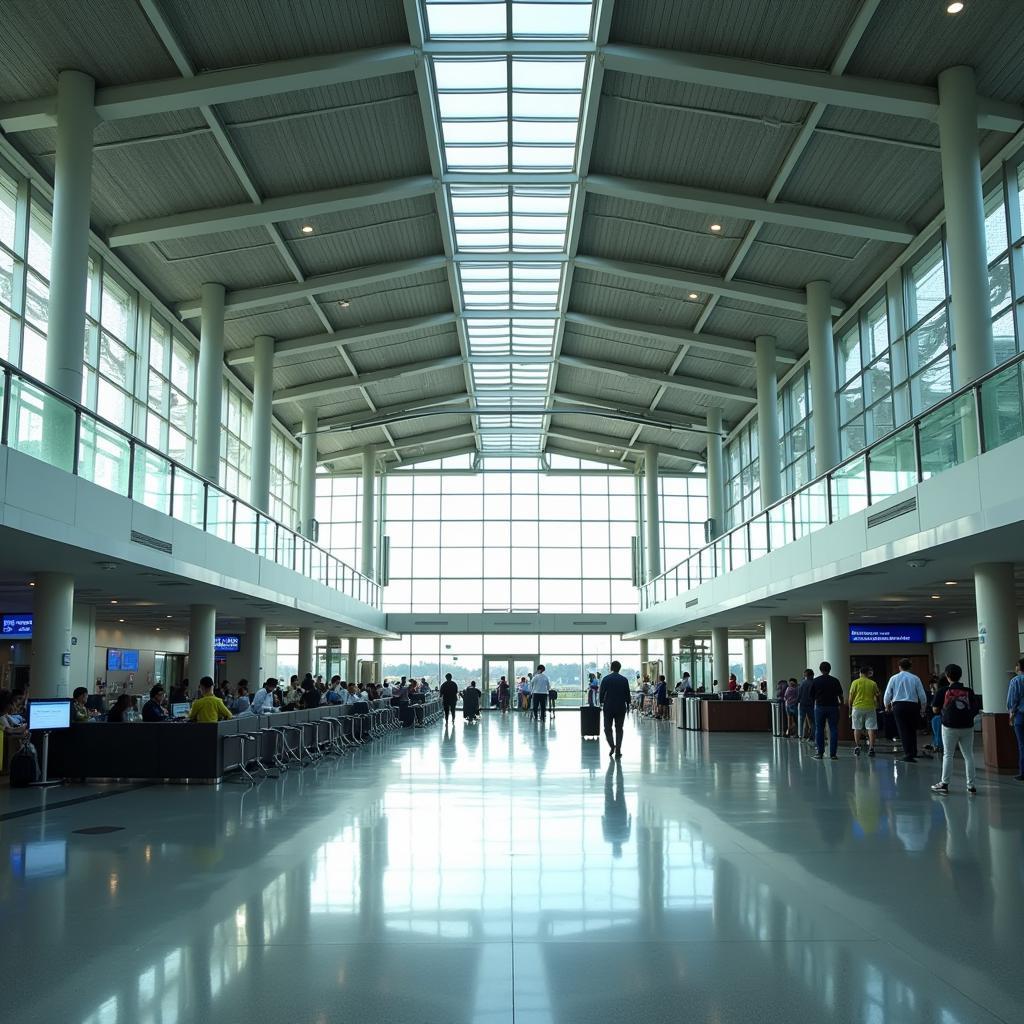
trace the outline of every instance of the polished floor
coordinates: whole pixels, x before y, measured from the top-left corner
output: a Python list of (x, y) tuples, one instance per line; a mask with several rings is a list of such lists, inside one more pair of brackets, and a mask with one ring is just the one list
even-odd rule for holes
[[(609, 762), (603, 744), (580, 741), (577, 715), (565, 709), (546, 727), (512, 716), (400, 735), (351, 756), (250, 787), (147, 787), (17, 817), (14, 803), (0, 804), (0, 960), (4, 965), (3, 1018), (72, 1024), (335, 1024), (341, 1022), (415, 1024), (594, 1024), (600, 1022), (975, 1024), (1023, 1019), (1024, 979), (1020, 957), (1024, 899), (1024, 786), (983, 774), (977, 798), (965, 796), (961, 774), (947, 799), (930, 795), (935, 763), (903, 765), (888, 758), (815, 762), (802, 745), (759, 735), (701, 736), (649, 721), (629, 722), (622, 765)], [(81, 793), (64, 789), (46, 797), (60, 803)]]

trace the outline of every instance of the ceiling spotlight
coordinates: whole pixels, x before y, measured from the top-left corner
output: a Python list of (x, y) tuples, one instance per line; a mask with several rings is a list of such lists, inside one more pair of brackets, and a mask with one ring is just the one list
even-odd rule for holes
[(923, 616), (927, 619), (930, 619), (934, 617), (930, 614), (925, 614), (925, 616)]
[(313, 226), (310, 224), (303, 224), (301, 227), (301, 232), (304, 234), (312, 234), (314, 230)]
[(119, 623), (123, 623), (126, 621), (122, 618), (118, 619)]
[(692, 292), (688, 294), (688, 298), (691, 300), (696, 300), (699, 298), (698, 293), (694, 292)]
[(939, 600), (941, 599), (940, 595), (936, 594), (931, 595), (931, 600)]
[(160, 627), (155, 627), (155, 631), (160, 631)]
[(722, 231), (722, 225), (718, 223), (712, 223), (709, 227), (710, 232), (718, 233)]
[(945, 581), (945, 586), (954, 586), (958, 585), (958, 581), (950, 580)]
[(119, 604), (118, 603), (117, 599), (111, 599), (110, 603), (113, 605)]
[(29, 581), (28, 584), (29, 587), (35, 587), (36, 585), (35, 581)]
[(164, 617), (167, 619), (171, 619), (172, 617), (173, 616), (169, 614)]
[(349, 299), (340, 299), (337, 304), (341, 309), (345, 309), (349, 308), (351, 304)]
[(924, 559), (911, 559), (906, 562), (908, 567), (916, 569), (921, 568), (928, 564), (928, 560)]
[(963, 11), (966, 3), (956, 0), (947, 5), (946, 10), (947, 13), (953, 15), (957, 14)]

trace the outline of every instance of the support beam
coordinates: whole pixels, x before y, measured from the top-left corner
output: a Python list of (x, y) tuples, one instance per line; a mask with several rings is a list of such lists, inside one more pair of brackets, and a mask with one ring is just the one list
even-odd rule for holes
[(829, 312), (830, 284), (826, 281), (814, 281), (807, 284), (807, 323), (814, 446), (815, 476), (821, 475), (835, 467), (840, 462), (840, 449), (836, 389), (836, 366), (832, 319)]
[(681, 376), (640, 368), (627, 364), (607, 361), (588, 359), (563, 354), (559, 361), (561, 365), (598, 371), (630, 378), (647, 380), (664, 386), (705, 395), (712, 395), (756, 404), (756, 394), (753, 389), (695, 378)]
[[(109, 121), (242, 101), (290, 92), (398, 74), (414, 70), (419, 59), (411, 46), (388, 46), (376, 48), (292, 59), (206, 72), (190, 78), (175, 78), (105, 87), (96, 90), (96, 112), (99, 119)], [(0, 105), (0, 129), (7, 133), (50, 128), (56, 124), (56, 96)]]
[[(553, 392), (553, 400), (557, 405), (566, 404), (586, 407), (595, 414), (602, 414), (606, 411), (611, 412), (619, 412), (638, 418), (636, 422), (646, 422), (650, 425), (680, 430), (692, 430), (698, 432), (705, 432), (707, 428), (707, 420), (696, 417), (688, 417), (666, 412), (657, 414), (657, 423), (651, 421), (652, 411), (646, 406), (630, 405), (600, 397), (584, 396), (561, 390)], [(566, 410), (585, 416), (587, 412), (579, 410)]]
[(428, 175), (387, 182), (365, 183), (301, 194), (271, 198), (258, 204), (246, 203), (217, 208), (193, 210), (168, 216), (130, 222), (113, 228), (108, 237), (108, 244), (113, 248), (193, 237), (220, 232), (233, 231), (279, 223), (300, 218), (334, 214), (433, 194), (436, 185)]
[(251, 427), (251, 468), (250, 503), (268, 515), (270, 510), (270, 471), (272, 442), (273, 338), (269, 336), (260, 336), (255, 339), (256, 362), (254, 370)]
[(707, 411), (709, 432), (706, 454), (708, 502), (708, 517), (711, 521), (711, 541), (725, 533), (725, 503), (724, 454), (722, 430), (722, 413), (720, 409), (712, 408)]
[(220, 444), (224, 366), (224, 285), (217, 283), (202, 284), (200, 341), (196, 393), (196, 452), (195, 467), (198, 474), (216, 485), (219, 481), (220, 459)]
[(757, 355), (756, 368), (757, 375), (758, 415), (757, 422), (761, 507), (766, 508), (782, 498), (781, 470), (779, 452), (779, 435), (777, 394), (778, 390), (776, 348), (776, 339), (770, 336), (759, 336), (756, 340)]
[[(605, 449), (614, 449), (618, 452), (628, 451), (634, 455), (653, 451), (656, 455), (678, 459), (697, 464), (703, 464), (704, 460), (702, 456), (696, 453), (650, 444), (634, 444), (628, 439), (616, 438), (601, 434), (582, 431), (551, 424), (547, 431), (549, 436), (576, 443), (591, 445)], [(508, 432), (502, 429), (502, 433)]]
[(317, 435), (317, 415), (315, 409), (305, 409), (302, 415), (302, 428), (299, 489), (299, 533), (308, 539), (314, 539), (316, 479), (316, 470), (318, 458)]
[[(391, 263), (368, 266), (310, 278), (304, 281), (292, 281), (254, 288), (227, 292), (224, 306), (228, 312), (239, 313), (335, 291), (355, 291), (418, 274), (444, 269), (446, 261), (442, 254)], [(195, 299), (179, 303), (174, 310), (183, 319), (195, 318), (201, 311), (201, 300)]]
[(361, 512), (360, 523), (361, 549), (360, 572), (371, 581), (377, 579), (374, 560), (376, 468), (377, 449), (373, 445), (363, 450), (361, 470)]
[(275, 404), (312, 399), (370, 385), (379, 382), (388, 381), (432, 371), (463, 366), (462, 356), (450, 356), (401, 365), (360, 375), (329, 379), (279, 390), (274, 393), (273, 400)]
[[(803, 291), (752, 282), (742, 282), (708, 275), (684, 269), (637, 262), (621, 261), (591, 256), (577, 256), (575, 267), (627, 280), (638, 281), (647, 284), (690, 291), (694, 290), (773, 308), (777, 308), (803, 313), (806, 303)], [(845, 310), (844, 304), (836, 302), (832, 306), (832, 312), (837, 316)]]
[[(373, 342), (386, 340), (394, 336), (428, 330), (441, 326), (454, 325), (456, 320), (455, 314), (450, 312), (375, 323), (304, 337), (277, 341), (273, 352), (275, 363), (282, 357), (298, 355), (346, 345), (353, 342)], [(227, 355), (228, 366), (237, 366), (253, 362), (256, 354), (255, 347), (234, 350)]]
[[(397, 406), (381, 406), (371, 413), (364, 410), (320, 419), (318, 429), (325, 432), (356, 427), (372, 416), (374, 424), (379, 421), (390, 422), (415, 418), (415, 414), (429, 415), (431, 410), (443, 408), (448, 412), (456, 412), (460, 410), (445, 407), (464, 405), (470, 401), (470, 396), (464, 392), (459, 392), (426, 399), (420, 402)], [(295, 427), (296, 434), (301, 428)]]
[[(415, 435), (405, 438), (396, 438), (393, 444), (386, 446), (391, 451), (412, 450), (438, 443), (474, 436), (475, 431), (472, 423), (463, 426)], [(321, 460), (319, 464), (327, 466), (356, 457), (362, 456), (372, 448), (375, 452), (384, 446), (359, 447), (337, 452)]]
[(413, 466), (421, 463), (437, 461), (443, 458), (452, 457), (478, 452), (476, 444), (460, 445), (417, 456), (403, 458), (401, 464), (402, 468)]
[[(590, 454), (555, 445), (549, 439), (545, 446), (544, 453), (550, 455), (557, 455), (568, 458), (577, 459), (600, 464), (621, 471), (622, 476), (632, 476), (633, 470), (630, 464), (621, 462), (617, 459), (604, 456), (596, 453)], [(639, 455), (635, 451), (628, 454)]]
[[(614, 44), (602, 48), (606, 69), (649, 77), (848, 108), (933, 121), (938, 118), (938, 91), (933, 87), (826, 73), (751, 60), (690, 53), (632, 45)], [(1024, 124), (1024, 108), (1016, 104), (982, 98), (978, 105), (978, 128), (1013, 133)]]
[[(617, 333), (643, 340), (660, 339), (683, 346), (706, 349), (719, 354), (725, 352), (755, 360), (755, 342), (718, 336), (672, 327), (596, 316), (570, 311), (565, 314), (565, 321), (569, 323)], [(795, 357), (783, 355), (776, 358), (778, 362), (792, 365), (797, 361)]]
[[(660, 513), (658, 477), (658, 449), (654, 446), (644, 446), (644, 514), (645, 524), (646, 578), (648, 582), (660, 576), (662, 571)], [(670, 649), (666, 648), (666, 654), (670, 654)]]
[(602, 175), (590, 175), (585, 180), (585, 189), (589, 193), (673, 209), (748, 220), (755, 220), (791, 227), (908, 245), (916, 235), (910, 225), (836, 210), (782, 202), (770, 202), (757, 197), (705, 189)]

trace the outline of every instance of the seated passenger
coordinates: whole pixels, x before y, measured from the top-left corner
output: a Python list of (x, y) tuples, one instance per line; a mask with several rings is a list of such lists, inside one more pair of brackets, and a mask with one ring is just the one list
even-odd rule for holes
[(130, 721), (129, 714), (132, 704), (132, 699), (130, 694), (121, 694), (107, 714), (107, 721), (113, 723), (124, 723)]
[(71, 718), (73, 724), (86, 723), (92, 720), (96, 713), (87, 707), (88, 692), (86, 687), (82, 686), (74, 688), (71, 708)]
[(169, 718), (165, 703), (166, 695), (163, 685), (158, 684), (151, 687), (150, 698), (142, 708), (142, 721), (147, 722), (167, 722)]
[(204, 723), (215, 723), (220, 720), (232, 719), (232, 715), (221, 699), (213, 695), (214, 685), (212, 678), (205, 676), (200, 681), (199, 687), (200, 697), (192, 704), (189, 714), (189, 721)]
[(235, 716), (243, 714), (250, 710), (250, 700), (247, 680), (241, 680), (238, 685), (236, 695), (229, 708)]
[(17, 716), (13, 713), (14, 701), (13, 695), (8, 691), (0, 689), (0, 731), (7, 742), (11, 743), (11, 749), (16, 752), (28, 736), (27, 726), (22, 722), (14, 720)]
[(324, 696), (325, 703), (336, 705), (345, 703), (344, 697), (339, 692), (341, 681), (338, 675), (331, 676), (330, 684)]
[(321, 697), (319, 692), (311, 675), (307, 674), (304, 678), (302, 684), (302, 692), (301, 705), (302, 709), (311, 709), (319, 707), (321, 702)]
[(277, 678), (269, 677), (265, 682), (263, 687), (254, 695), (249, 711), (255, 715), (274, 713), (276, 709), (274, 699), (278, 684)]

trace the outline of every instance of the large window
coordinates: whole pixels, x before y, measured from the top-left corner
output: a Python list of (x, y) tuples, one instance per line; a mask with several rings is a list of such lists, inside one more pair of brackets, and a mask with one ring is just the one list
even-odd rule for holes
[(743, 522), (760, 511), (760, 491), (757, 423), (756, 416), (743, 426), (726, 447), (725, 453), (726, 477), (726, 527), (730, 528)]
[(220, 442), (221, 487), (231, 494), (248, 499), (251, 474), (251, 434), (252, 402), (235, 385), (225, 380), (222, 398), (222, 426)]
[(812, 410), (809, 369), (806, 365), (792, 377), (780, 391), (778, 404), (780, 421), (780, 464), (782, 468), (783, 493), (791, 493), (813, 478), (812, 462), (814, 448), (811, 415)]
[(194, 450), (195, 388), (196, 358), (194, 349), (184, 340), (172, 334), (171, 327), (155, 314), (150, 321), (149, 356), (149, 371), (145, 412), (145, 441), (190, 468), (193, 464)]
[(298, 517), (297, 501), (299, 462), (298, 453), (294, 443), (274, 424), (271, 439), (270, 491), (270, 515), (290, 528), (296, 524)]
[(704, 524), (707, 517), (707, 482), (704, 476), (679, 477), (663, 476), (660, 481), (662, 564), (665, 569), (675, 566), (705, 545)]
[(333, 477), (319, 474), (316, 479), (316, 503), (315, 516), (319, 523), (319, 544), (349, 566), (359, 566), (361, 554), (361, 479), (357, 477)]

